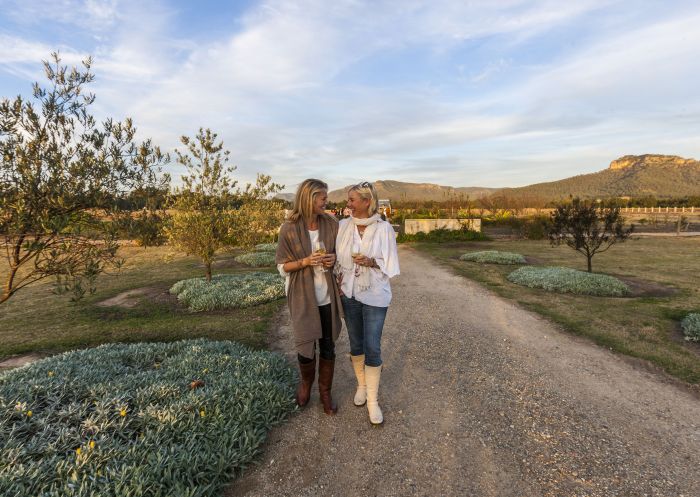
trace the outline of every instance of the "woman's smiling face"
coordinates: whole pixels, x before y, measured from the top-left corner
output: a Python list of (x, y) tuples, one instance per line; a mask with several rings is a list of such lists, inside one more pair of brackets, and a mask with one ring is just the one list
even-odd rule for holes
[(313, 199), (313, 213), (316, 215), (320, 215), (324, 214), (327, 204), (327, 191), (322, 190), (315, 195)]
[(369, 209), (370, 204), (370, 200), (362, 198), (357, 191), (353, 190), (348, 191), (348, 197), (347, 206), (350, 210), (354, 218), (355, 217), (367, 217)]

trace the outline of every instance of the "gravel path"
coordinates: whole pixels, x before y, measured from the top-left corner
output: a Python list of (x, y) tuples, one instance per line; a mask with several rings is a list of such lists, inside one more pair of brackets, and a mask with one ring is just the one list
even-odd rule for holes
[[(696, 393), (648, 369), (563, 332), (550, 323), (433, 264), (430, 259), (403, 245), (400, 249), (402, 275), (393, 280), (394, 299), (384, 328), (383, 351), (385, 366), (379, 395), (386, 422), (382, 427), (370, 426), (365, 409), (353, 406), (354, 382), (345, 334), (339, 339), (334, 394), (340, 408), (337, 417), (324, 416), (315, 390), (310, 405), (284, 425), (272, 431), (259, 462), (227, 489), (227, 496), (603, 496), (700, 496), (700, 401)], [(291, 351), (288, 315), (283, 315), (272, 347)]]

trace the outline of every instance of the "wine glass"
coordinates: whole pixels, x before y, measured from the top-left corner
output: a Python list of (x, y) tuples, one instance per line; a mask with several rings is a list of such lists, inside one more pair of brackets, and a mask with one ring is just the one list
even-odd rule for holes
[(355, 243), (352, 245), (351, 256), (353, 259), (362, 255), (360, 245), (356, 243)]
[[(327, 253), (325, 245), (323, 241), (319, 240), (313, 243), (313, 253), (316, 254), (324, 255)], [(327, 269), (325, 267), (321, 266), (320, 271), (323, 272), (327, 272)]]

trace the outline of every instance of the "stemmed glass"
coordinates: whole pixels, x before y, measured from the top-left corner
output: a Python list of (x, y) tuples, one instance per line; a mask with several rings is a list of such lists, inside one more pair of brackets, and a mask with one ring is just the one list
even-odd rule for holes
[[(323, 255), (327, 254), (325, 245), (323, 241), (320, 240), (313, 243), (313, 253)], [(322, 271), (320, 272), (328, 272), (328, 271), (325, 267), (321, 266), (320, 270)]]
[[(351, 252), (351, 256), (354, 262), (356, 258), (362, 256), (361, 249), (359, 244), (353, 244), (352, 250)], [(359, 269), (360, 269), (356, 262), (355, 264), (355, 272), (357, 276)]]

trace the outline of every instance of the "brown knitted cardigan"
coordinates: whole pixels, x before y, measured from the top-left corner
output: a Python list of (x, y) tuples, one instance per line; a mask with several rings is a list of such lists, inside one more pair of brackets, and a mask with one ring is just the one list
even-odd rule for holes
[[(290, 280), (287, 297), (293, 328), (296, 348), (297, 352), (307, 358), (313, 357), (315, 340), (322, 338), (320, 315), (314, 291), (314, 267), (309, 267), (289, 273)], [(275, 258), (278, 265), (302, 259), (312, 254), (310, 238), (304, 220), (293, 222), (285, 222), (280, 229), (278, 245)], [(332, 338), (336, 341), (341, 329), (342, 306), (337, 285), (331, 269), (324, 273), (327, 281), (331, 299), (332, 321)], [(338, 230), (338, 222), (331, 216), (325, 214), (318, 217), (319, 239), (323, 241), (328, 253), (335, 253), (335, 243)]]

